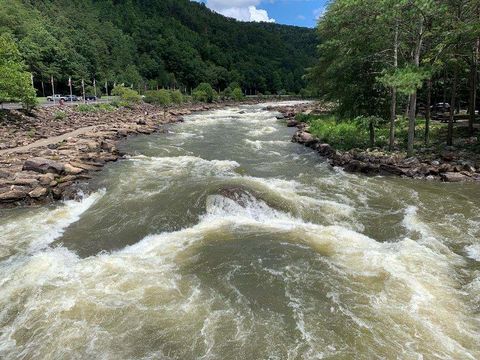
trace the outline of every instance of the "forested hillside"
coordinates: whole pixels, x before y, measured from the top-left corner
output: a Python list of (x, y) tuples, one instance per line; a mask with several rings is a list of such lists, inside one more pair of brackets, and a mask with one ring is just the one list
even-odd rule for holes
[(34, 77), (35, 86), (41, 96), (43, 91), (49, 93), (48, 81), (53, 76), (59, 90), (66, 87), (70, 75), (76, 87), (80, 86), (80, 78), (90, 83), (95, 79), (103, 84), (124, 83), (138, 88), (175, 87), (189, 90), (202, 82), (207, 82), (220, 91), (232, 82), (238, 82), (247, 93), (299, 92), (305, 85), (302, 77), (306, 68), (311, 65), (315, 55), (316, 33), (311, 29), (263, 23), (244, 23), (229, 19), (212, 12), (203, 5), (187, 0), (144, 0), (140, 1), (84, 0), (43, 0), (39, 1), (3, 0), (0, 9), (0, 33), (11, 33), (17, 42), (20, 52)]

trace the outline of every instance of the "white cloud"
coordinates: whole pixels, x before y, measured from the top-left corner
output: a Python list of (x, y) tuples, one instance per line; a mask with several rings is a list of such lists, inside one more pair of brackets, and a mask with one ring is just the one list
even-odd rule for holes
[(265, 22), (275, 22), (275, 19), (270, 18), (267, 11), (262, 9), (257, 8), (261, 1), (262, 0), (207, 0), (206, 3), (207, 7), (225, 16), (233, 18), (242, 21)]
[(314, 15), (316, 20), (317, 20), (321, 19), (324, 15), (326, 11), (325, 7), (320, 8), (316, 9), (313, 12)]

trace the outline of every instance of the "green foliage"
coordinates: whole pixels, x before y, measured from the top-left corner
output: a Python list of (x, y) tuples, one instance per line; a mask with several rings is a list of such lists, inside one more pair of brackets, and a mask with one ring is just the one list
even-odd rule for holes
[(116, 107), (111, 104), (98, 104), (94, 105), (98, 110), (106, 112), (111, 112), (116, 110)]
[(99, 111), (98, 107), (94, 106), (96, 105), (86, 104), (81, 104), (77, 105), (77, 111), (85, 113), (94, 113)]
[(323, 141), (333, 146), (338, 149), (347, 150), (354, 148), (364, 148), (368, 147), (368, 132), (356, 122), (347, 120), (339, 121), (333, 117), (328, 118), (324, 118), (310, 122), (310, 129), (311, 133), (319, 138)]
[(112, 91), (112, 95), (115, 96), (119, 96), (121, 100), (122, 101), (129, 104), (133, 104), (140, 103), (142, 99), (138, 92), (130, 88), (129, 88), (122, 86), (116, 86)]
[[(116, 107), (120, 107), (119, 106), (115, 106), (114, 103), (110, 103), (112, 104), (80, 104), (76, 106), (77, 111), (85, 113), (107, 112), (110, 112), (115, 111)], [(125, 103), (126, 106), (130, 103)]]
[(384, 71), (382, 76), (376, 79), (386, 87), (392, 87), (398, 89), (396, 90), (405, 95), (409, 95), (414, 93), (417, 90), (421, 88), (425, 80), (429, 79), (431, 75), (429, 71), (423, 68), (418, 68), (408, 65), (404, 67), (396, 69), (393, 73), (391, 73)]
[(0, 8), (0, 33), (11, 33), (19, 42), (19, 47), (29, 70), (33, 72), (37, 88), (41, 89), (41, 81), (48, 83), (50, 76), (54, 76), (59, 93), (68, 93), (67, 80), (71, 75), (76, 92), (80, 91), (82, 77), (90, 86), (94, 76), (97, 81), (97, 91), (102, 90), (107, 80), (110, 90), (114, 82), (138, 89), (146, 84), (151, 90), (158, 86), (193, 89), (201, 82), (208, 82), (216, 89), (225, 89), (229, 83), (236, 81), (244, 90), (276, 92), (280, 87), (297, 93), (306, 84), (302, 77), (305, 68), (313, 64), (316, 37), (313, 29), (262, 23), (250, 23), (233, 21), (211, 11), (201, 4), (188, 0), (150, 0), (140, 1), (82, 0), (78, 1), (56, 0), (33, 1), (11, 0), (2, 0)]
[(232, 92), (232, 98), (236, 101), (242, 101), (244, 99), (244, 95), (241, 89), (242, 88), (236, 87)]
[(56, 111), (54, 114), (54, 119), (57, 120), (64, 120), (66, 118), (67, 114), (63, 111)]
[(2, 34), (0, 37), (0, 103), (10, 101), (20, 101), (28, 111), (36, 105), (36, 93), (31, 84), (31, 74), (25, 71), (25, 67), (17, 47), (12, 37), (8, 34)]
[(209, 83), (201, 83), (193, 92), (193, 96), (194, 100), (201, 102), (204, 102), (211, 103), (216, 99), (218, 95)]
[(148, 103), (165, 107), (169, 106), (172, 102), (171, 92), (167, 90), (161, 89), (162, 90), (148, 91), (146, 92), (145, 96), (144, 101)]
[(170, 92), (170, 95), (172, 103), (176, 104), (180, 104), (184, 102), (184, 98), (182, 93), (178, 90), (177, 90)]

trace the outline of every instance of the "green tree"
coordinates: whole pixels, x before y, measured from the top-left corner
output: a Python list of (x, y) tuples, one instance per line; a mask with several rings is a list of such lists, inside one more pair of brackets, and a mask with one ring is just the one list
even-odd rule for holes
[(0, 37), (0, 103), (8, 101), (20, 101), (27, 110), (32, 110), (30, 109), (36, 105), (36, 93), (31, 83), (31, 74), (25, 70), (25, 66), (22, 60), (17, 47), (12, 37), (8, 34), (2, 34)]
[(170, 97), (171, 95), (171, 100), (173, 104), (182, 104), (184, 100), (183, 94), (178, 90), (175, 90), (171, 92)]
[(113, 96), (119, 96), (121, 100), (130, 104), (133, 104), (140, 103), (142, 100), (141, 96), (139, 95), (137, 91), (133, 90), (133, 89), (122, 86), (117, 86), (113, 88), (112, 92), (111, 92)]
[(148, 103), (160, 106), (163, 108), (164, 112), (163, 111), (164, 119), (165, 121), (166, 119), (166, 113), (168, 108), (172, 103), (172, 94), (170, 91), (163, 89), (160, 90), (150, 91), (147, 92), (144, 100)]
[(232, 98), (236, 101), (242, 101), (244, 99), (244, 95), (241, 89), (242, 88), (236, 87), (232, 92)]
[(216, 99), (218, 95), (209, 83), (202, 83), (194, 90), (193, 95), (194, 99), (198, 101), (203, 102), (211, 103)]

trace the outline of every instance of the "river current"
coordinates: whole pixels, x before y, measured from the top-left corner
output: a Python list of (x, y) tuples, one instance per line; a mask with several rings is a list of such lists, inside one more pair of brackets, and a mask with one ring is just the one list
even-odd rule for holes
[(91, 184), (93, 192), (82, 200), (31, 209), (0, 211), (0, 359), (413, 359), (480, 359), (480, 186), (473, 184), (447, 184), (390, 177), (367, 177), (332, 168), (308, 148), (290, 142), (294, 130), (289, 129), (262, 105), (242, 106), (188, 116), (185, 122), (168, 128), (167, 134), (135, 137), (121, 145), (130, 157), (107, 167)]

